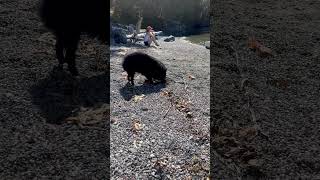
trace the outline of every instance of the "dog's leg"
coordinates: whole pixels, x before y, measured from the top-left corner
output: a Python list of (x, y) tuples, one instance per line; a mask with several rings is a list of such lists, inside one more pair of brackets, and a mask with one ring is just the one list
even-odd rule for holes
[(153, 84), (152, 75), (146, 75), (147, 81), (148, 83)]
[(134, 74), (136, 73), (130, 73), (132, 72), (129, 73), (128, 71), (128, 76), (127, 77), (129, 82), (131, 82), (131, 85), (134, 85)]
[(56, 51), (56, 56), (58, 60), (59, 64), (58, 63), (58, 68), (62, 70), (63, 69), (63, 65), (65, 61), (64, 52), (64, 44), (63, 35), (61, 33), (57, 33), (56, 36), (56, 45), (55, 43)]
[(77, 48), (80, 38), (80, 34), (76, 34), (70, 33), (68, 37), (67, 44), (66, 53), (65, 58), (68, 64), (68, 68), (72, 75), (77, 76), (79, 75), (78, 71), (76, 67), (76, 61), (75, 63), (76, 53)]

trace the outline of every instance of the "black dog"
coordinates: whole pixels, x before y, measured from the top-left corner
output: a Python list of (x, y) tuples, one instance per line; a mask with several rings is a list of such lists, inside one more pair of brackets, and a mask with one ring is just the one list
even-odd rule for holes
[(97, 37), (99, 39), (103, 42), (109, 42), (109, 35), (110, 29), (108, 21), (109, 21), (109, 5), (110, 7), (109, 1), (103, 0), (42, 0), (39, 14), (44, 25), (53, 32), (56, 37), (56, 55), (59, 62), (59, 68), (62, 68), (64, 63), (67, 63), (69, 71), (74, 75), (78, 75), (78, 71), (76, 67), (75, 59), (75, 55), (80, 38), (81, 33), (85, 33), (93, 38)]
[(139, 52), (136, 52), (129, 54), (124, 58), (123, 65), (123, 69), (127, 72), (128, 76), (128, 80), (133, 86), (134, 84), (134, 75), (136, 72), (140, 73), (146, 77), (151, 83), (155, 80), (159, 80), (161, 82), (165, 82), (167, 69), (166, 69), (165, 65), (156, 59), (155, 58), (143, 53)]

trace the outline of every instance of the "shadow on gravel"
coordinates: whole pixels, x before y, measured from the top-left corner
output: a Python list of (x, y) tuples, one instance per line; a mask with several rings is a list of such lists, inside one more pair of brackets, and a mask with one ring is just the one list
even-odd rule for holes
[(70, 74), (64, 71), (61, 71), (54, 68), (47, 77), (41, 80), (30, 89), (30, 93), (31, 93), (34, 104), (38, 106), (41, 111), (42, 115), (46, 118), (48, 123), (57, 124), (63, 123), (64, 119), (71, 116), (72, 114), (77, 112), (81, 107), (96, 107), (100, 106), (105, 103), (109, 104), (110, 100), (109, 89), (109, 75), (106, 73), (94, 76), (88, 77), (82, 77), (78, 79), (73, 78)]
[(128, 82), (125, 86), (120, 89), (120, 93), (123, 98), (127, 101), (131, 100), (131, 99), (134, 95), (138, 95), (142, 94), (146, 95), (154, 93), (157, 93), (161, 91), (161, 89), (166, 87), (166, 84), (162, 83), (156, 84), (145, 84), (138, 86), (133, 86), (129, 83)]

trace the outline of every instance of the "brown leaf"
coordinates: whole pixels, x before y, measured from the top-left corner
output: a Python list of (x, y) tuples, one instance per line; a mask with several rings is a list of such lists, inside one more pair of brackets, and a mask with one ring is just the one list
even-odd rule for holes
[(172, 92), (168, 91), (162, 91), (161, 94), (163, 96), (171, 97), (172, 96)]

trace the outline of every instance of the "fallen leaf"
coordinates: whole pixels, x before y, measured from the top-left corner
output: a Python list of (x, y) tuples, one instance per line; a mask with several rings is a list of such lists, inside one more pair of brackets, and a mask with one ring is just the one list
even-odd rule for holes
[(73, 117), (69, 117), (65, 119), (66, 122), (70, 124), (80, 124), (81, 123), (79, 118)]
[(189, 74), (189, 79), (192, 80), (196, 79), (195, 78), (194, 76), (190, 75)]
[(254, 38), (256, 37), (249, 37), (248, 46), (250, 49), (256, 49), (260, 46), (260, 42), (259, 44), (258, 41)]
[(142, 130), (142, 125), (139, 121), (135, 121), (133, 127), (134, 130), (137, 131)]
[(271, 49), (264, 46), (260, 46), (260, 48), (258, 50), (258, 55), (261, 57), (265, 57), (273, 55), (272, 54), (272, 53)]
[(142, 100), (145, 96), (144, 94), (140, 95), (135, 95), (133, 99), (135, 103), (136, 103)]
[(259, 42), (257, 41), (255, 37), (249, 37), (248, 47), (251, 49), (255, 50), (257, 51), (259, 56), (261, 57), (265, 57), (273, 55), (272, 54), (272, 52), (270, 48), (266, 47)]
[(161, 94), (163, 96), (171, 97), (172, 96), (172, 92), (168, 91), (162, 91)]

